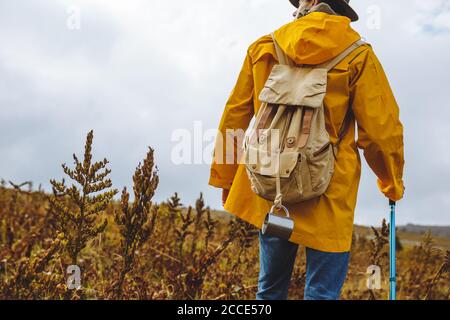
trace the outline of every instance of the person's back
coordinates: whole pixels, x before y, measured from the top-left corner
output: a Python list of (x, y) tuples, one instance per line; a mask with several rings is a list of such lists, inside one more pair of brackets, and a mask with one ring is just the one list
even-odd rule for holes
[[(366, 160), (378, 178), (378, 186), (387, 198), (396, 201), (403, 197), (403, 128), (399, 119), (399, 110), (383, 70), (371, 47), (365, 45), (355, 50), (337, 65), (328, 75), (327, 93), (324, 100), (326, 127), (332, 143), (337, 143), (339, 131), (349, 110), (351, 111), (350, 124), (339, 146), (333, 176), (327, 191), (320, 197), (288, 206), (289, 211), (295, 222), (295, 227), (289, 242), (260, 235), (261, 265), (258, 299), (286, 299), (289, 280), (298, 244), (307, 247), (307, 280), (304, 298), (317, 299), (337, 299), (346, 273), (352, 236), (354, 213), (361, 171), (361, 162), (357, 147), (363, 149)], [(312, 6), (306, 15), (278, 29), (273, 36), (284, 53), (298, 65), (317, 65), (331, 60), (361, 38), (350, 26), (350, 19), (336, 14), (327, 4), (317, 5), (316, 1), (305, 1)], [(227, 130), (246, 129), (254, 115), (258, 113), (261, 104), (258, 97), (274, 65), (278, 63), (272, 37), (268, 35), (261, 38), (250, 46), (237, 83), (227, 103), (219, 128), (224, 138)], [(224, 206), (227, 211), (260, 228), (272, 204), (253, 193), (244, 167), (235, 156), (233, 163), (223, 163), (218, 158), (212, 165), (210, 182), (212, 186), (224, 189)], [(235, 154), (236, 142), (231, 151), (226, 149), (227, 144), (216, 143), (216, 154)], [(356, 129), (359, 137), (355, 142)], [(334, 0), (342, 4), (345, 0)]]

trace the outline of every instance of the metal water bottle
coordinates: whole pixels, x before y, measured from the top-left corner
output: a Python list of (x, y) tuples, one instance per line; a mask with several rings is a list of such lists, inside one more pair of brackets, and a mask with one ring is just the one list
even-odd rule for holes
[(278, 237), (287, 240), (289, 240), (292, 234), (294, 227), (294, 220), (290, 217), (289, 212), (286, 207), (282, 206), (280, 207), (284, 212), (286, 216), (279, 215), (273, 212), (277, 209), (273, 206), (270, 211), (267, 215), (264, 222), (262, 229), (262, 234), (272, 236)]

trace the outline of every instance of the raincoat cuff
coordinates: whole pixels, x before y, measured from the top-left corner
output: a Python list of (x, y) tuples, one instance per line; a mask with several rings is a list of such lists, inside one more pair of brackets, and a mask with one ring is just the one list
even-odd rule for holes
[(385, 196), (391, 200), (396, 201), (398, 201), (402, 199), (404, 194), (404, 187), (403, 182), (402, 180), (398, 180), (393, 184), (383, 184), (383, 182), (379, 179), (378, 178), (377, 183), (379, 189)]

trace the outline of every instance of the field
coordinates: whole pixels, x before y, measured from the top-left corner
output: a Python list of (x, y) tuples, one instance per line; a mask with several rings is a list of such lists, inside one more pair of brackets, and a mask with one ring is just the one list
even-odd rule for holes
[[(201, 195), (193, 206), (184, 206), (176, 193), (164, 203), (153, 203), (152, 198), (158, 185), (159, 179), (151, 149), (134, 174), (132, 195), (124, 188), (119, 201), (113, 199), (117, 193), (108, 177), (110, 170), (106, 159), (96, 163), (92, 161), (92, 137), (92, 131), (87, 138), (83, 159), (74, 156), (74, 167), (62, 166), (69, 182), (50, 180), (54, 191), (50, 194), (34, 189), (31, 183), (18, 184), (2, 181), (0, 187), (0, 299), (254, 299), (259, 268), (257, 229), (222, 213), (211, 211), (205, 204)], [(398, 240), (398, 299), (437, 299), (448, 300), (450, 295), (448, 238), (439, 237), (434, 240), (429, 232), (419, 237), (414, 233), (401, 231)], [(342, 299), (388, 299), (388, 226), (383, 221), (380, 228), (355, 227), (349, 274), (343, 290)], [(302, 299), (305, 276), (304, 252), (300, 249), (292, 280), (289, 299)], [(381, 266), (381, 289), (367, 287), (367, 268), (371, 265)]]

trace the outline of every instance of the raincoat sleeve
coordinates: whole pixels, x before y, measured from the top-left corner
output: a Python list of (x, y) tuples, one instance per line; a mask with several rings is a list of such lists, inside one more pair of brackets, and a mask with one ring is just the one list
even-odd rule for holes
[(358, 126), (358, 137), (357, 144), (359, 148), (363, 150), (366, 161), (378, 178), (377, 183), (380, 190), (386, 197), (394, 201), (400, 200), (403, 196), (404, 191), (403, 178), (404, 157), (403, 128), (399, 118), (399, 109), (382, 66), (371, 49), (364, 56), (353, 64), (354, 77), (351, 84), (352, 107)]
[(226, 104), (218, 129), (218, 135), (215, 144), (213, 161), (210, 174), (209, 184), (215, 187), (226, 189), (230, 189), (238, 167), (238, 144), (243, 140), (236, 137), (243, 138), (243, 134), (248, 127), (251, 120), (254, 114), (253, 97), (253, 93), (254, 85), (253, 80), (252, 63), (250, 55), (247, 52), (247, 55), (235, 86)]

